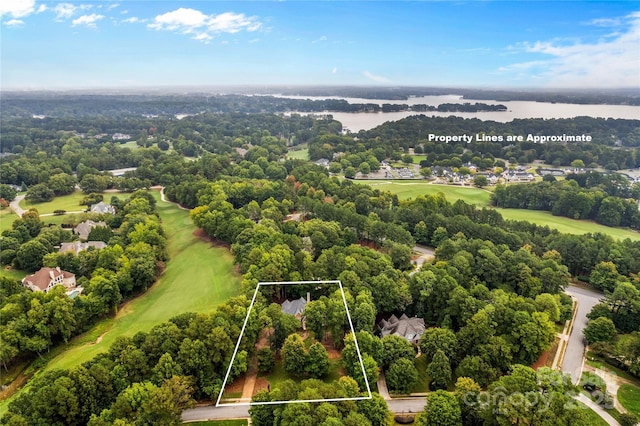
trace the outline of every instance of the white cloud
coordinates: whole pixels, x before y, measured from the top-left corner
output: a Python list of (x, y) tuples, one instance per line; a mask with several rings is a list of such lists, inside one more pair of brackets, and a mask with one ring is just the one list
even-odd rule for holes
[(213, 37), (206, 33), (199, 33), (193, 37), (194, 40), (203, 41), (201, 42), (209, 43), (213, 38)]
[(118, 3), (114, 3), (116, 4), (112, 4), (108, 6), (107, 5), (107, 9), (110, 10), (118, 7), (121, 5)]
[(73, 27), (81, 25), (85, 25), (91, 28), (96, 28), (96, 22), (104, 18), (104, 15), (92, 14), (90, 15), (84, 15), (72, 21), (72, 25)]
[(36, 13), (41, 13), (47, 10), (48, 10), (48, 8), (45, 4), (41, 4), (38, 8)]
[(19, 26), (24, 24), (24, 21), (17, 19), (12, 19), (3, 23), (5, 24), (3, 25), (10, 26)]
[[(498, 70), (505, 73), (517, 72), (519, 78), (524, 70), (532, 78), (539, 79), (549, 86), (556, 87), (637, 87), (640, 81), (640, 12), (635, 12), (620, 19), (621, 27), (614, 33), (593, 42), (580, 41), (566, 42), (556, 40), (548, 41), (538, 41), (519, 45), (520, 51), (541, 55), (542, 58), (527, 62), (511, 64)], [(592, 25), (602, 26), (604, 20), (593, 20)], [(607, 25), (612, 25), (615, 20), (607, 19)]]
[(4, 0), (0, 2), (0, 17), (4, 15), (9, 15), (14, 18), (18, 18), (27, 16), (34, 12), (35, 0)]
[(325, 41), (327, 41), (328, 38), (327, 37), (323, 35), (318, 39), (311, 42), (313, 43), (317, 43)]
[(131, 17), (121, 21), (121, 22), (128, 23), (142, 23), (146, 22), (146, 19), (141, 19), (137, 17)]
[(187, 8), (180, 8), (170, 12), (156, 16), (153, 21), (148, 27), (152, 29), (174, 31), (185, 34), (197, 34), (194, 39), (201, 41), (207, 42), (213, 38), (212, 34), (228, 33), (233, 34), (244, 30), (250, 32), (256, 31), (260, 29), (262, 25), (255, 17), (248, 17), (243, 14), (238, 14), (231, 12), (227, 12), (216, 15), (207, 15), (198, 10)]
[(255, 38), (250, 40), (249, 39), (249, 43), (255, 43), (260, 42), (261, 39), (259, 38)]
[(70, 18), (76, 11), (77, 7), (72, 4), (68, 3), (58, 3), (53, 9), (56, 14), (56, 20), (66, 19)]
[(391, 80), (385, 77), (373, 74), (372, 73), (368, 71), (364, 71), (363, 74), (365, 77), (375, 82), (380, 83), (389, 83), (392, 81)]
[(337, 74), (338, 69), (336, 68), (338, 67), (334, 67), (332, 70), (332, 74)]

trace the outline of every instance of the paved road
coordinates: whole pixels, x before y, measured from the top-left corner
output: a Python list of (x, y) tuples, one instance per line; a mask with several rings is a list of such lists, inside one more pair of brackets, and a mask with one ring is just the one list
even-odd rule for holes
[(420, 256), (416, 260), (416, 269), (409, 274), (412, 275), (419, 271), (422, 267), (425, 262), (430, 261), (435, 257), (435, 249), (424, 246), (416, 245), (412, 248), (414, 252), (420, 253)]
[[(202, 406), (182, 411), (182, 422), (211, 420), (224, 419), (230, 419), (249, 418), (249, 405), (244, 405), (218, 407), (212, 406)], [(388, 400), (387, 403), (391, 411), (395, 413), (417, 413), (423, 410), (426, 403), (426, 397), (419, 397), (415, 398), (407, 398)]]
[(14, 200), (10, 202), (10, 208), (20, 217), (22, 217), (22, 214), (26, 211), (20, 207), (19, 204), (25, 197), (25, 195), (18, 195)]
[(574, 323), (568, 342), (562, 365), (562, 371), (571, 375), (573, 382), (577, 384), (580, 378), (582, 370), (585, 351), (585, 344), (583, 332), (588, 320), (586, 316), (597, 303), (603, 298), (603, 294), (591, 290), (573, 286), (568, 286), (566, 293), (576, 298), (578, 305), (577, 312)]

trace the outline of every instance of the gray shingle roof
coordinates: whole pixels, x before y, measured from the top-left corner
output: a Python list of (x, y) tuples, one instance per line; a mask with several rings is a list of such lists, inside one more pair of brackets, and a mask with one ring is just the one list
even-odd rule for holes
[(398, 319), (394, 314), (387, 320), (381, 320), (379, 326), (381, 329), (381, 334), (383, 337), (389, 335), (396, 335), (402, 337), (411, 342), (417, 341), (424, 332), (426, 327), (423, 319), (417, 317), (409, 318), (404, 314)]
[(291, 315), (301, 315), (305, 308), (307, 302), (305, 298), (302, 297), (292, 301), (286, 300), (282, 304), (282, 312)]

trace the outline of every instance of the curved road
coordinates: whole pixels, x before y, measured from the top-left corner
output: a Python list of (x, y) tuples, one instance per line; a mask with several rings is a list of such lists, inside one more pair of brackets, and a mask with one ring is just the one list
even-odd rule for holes
[(596, 304), (600, 303), (600, 299), (604, 297), (603, 293), (599, 293), (592, 290), (574, 286), (569, 286), (565, 292), (577, 300), (577, 311), (572, 329), (569, 338), (561, 368), (563, 372), (570, 374), (573, 382), (577, 385), (581, 376), (586, 346), (583, 335), (583, 330), (586, 326), (588, 320), (586, 316)]
[(20, 207), (19, 204), (25, 197), (25, 195), (17, 195), (14, 200), (10, 202), (10, 207), (14, 212), (16, 214), (20, 217), (22, 217), (22, 214), (26, 211)]

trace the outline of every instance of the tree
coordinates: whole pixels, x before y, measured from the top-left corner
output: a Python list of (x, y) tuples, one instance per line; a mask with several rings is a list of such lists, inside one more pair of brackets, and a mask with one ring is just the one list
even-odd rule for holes
[(387, 404), (380, 394), (372, 392), (372, 399), (359, 400), (355, 402), (358, 408), (358, 412), (362, 413), (366, 416), (373, 426), (386, 426), (392, 424), (393, 420), (393, 416)]
[(273, 369), (275, 365), (275, 357), (273, 351), (269, 348), (262, 348), (257, 352), (258, 367), (258, 371), (263, 374), (270, 373)]
[(488, 185), (488, 180), (486, 176), (482, 175), (476, 175), (474, 178), (474, 185), (479, 188), (482, 188)]
[(314, 342), (309, 348), (306, 358), (306, 371), (312, 378), (319, 378), (327, 374), (330, 366), (328, 353), (322, 344), (318, 342)]
[(362, 175), (368, 175), (371, 171), (371, 169), (369, 163), (365, 162), (362, 162), (359, 166), (359, 170)]
[(17, 250), (15, 259), (14, 261), (18, 269), (22, 269), (33, 272), (42, 267), (43, 263), (43, 257), (48, 253), (48, 249), (38, 240), (30, 240), (25, 243)]
[(409, 393), (418, 380), (418, 372), (413, 362), (405, 358), (401, 358), (392, 363), (386, 374), (386, 381), (390, 388), (402, 393)]
[(457, 351), (457, 339), (453, 331), (445, 328), (434, 327), (426, 329), (420, 340), (420, 347), (422, 354), (426, 356), (427, 359), (431, 360), (438, 350), (442, 350), (447, 357), (447, 358), (452, 359), (455, 355)]
[(597, 264), (592, 271), (589, 277), (589, 283), (604, 291), (612, 292), (615, 288), (618, 281), (622, 278), (618, 272), (615, 264), (610, 261), (604, 261)]
[(419, 426), (460, 426), (462, 423), (462, 416), (459, 404), (455, 396), (443, 390), (439, 390), (430, 393), (427, 397), (427, 403), (423, 412), (418, 415), (416, 424)]
[(431, 377), (431, 381), (430, 385), (432, 389), (446, 389), (451, 379), (452, 375), (450, 363), (444, 352), (442, 350), (438, 349), (434, 355), (433, 359), (427, 368), (427, 374)]
[(0, 184), (0, 198), (4, 198), (5, 200), (9, 202), (13, 200), (16, 196), (17, 195), (17, 191), (12, 187), (6, 184)]
[(602, 341), (608, 342), (612, 341), (616, 334), (616, 329), (612, 320), (605, 317), (600, 317), (593, 320), (590, 320), (583, 331), (584, 336), (589, 344)]
[(415, 351), (412, 345), (405, 339), (399, 336), (393, 335), (388, 335), (381, 338), (384, 347), (383, 356), (383, 368), (388, 369), (392, 363), (402, 358), (405, 358), (411, 361), (413, 361), (415, 357)]
[(580, 159), (575, 159), (577, 160), (573, 160), (570, 164), (572, 168), (584, 168), (585, 166), (585, 165), (584, 161)]
[(34, 203), (38, 203), (51, 201), (55, 195), (54, 191), (47, 185), (43, 183), (31, 186), (26, 192), (25, 199)]
[(58, 173), (50, 177), (47, 186), (53, 191), (56, 196), (65, 195), (74, 192), (75, 188), (76, 181), (74, 177), (66, 173)]
[(280, 349), (288, 336), (296, 332), (296, 331), (300, 326), (300, 321), (292, 315), (286, 314), (281, 314), (273, 321), (274, 331), (272, 338), (272, 347), (275, 349)]
[(282, 354), (284, 370), (291, 374), (300, 377), (305, 373), (307, 362), (307, 357), (303, 340), (298, 334), (291, 334), (286, 338), (281, 350)]
[(429, 167), (421, 167), (419, 171), (421, 176), (422, 176), (425, 178), (430, 178), (432, 175), (432, 169)]
[(625, 413), (621, 414), (619, 419), (620, 425), (621, 426), (636, 426), (638, 423), (638, 419), (634, 414), (628, 413)]
[(345, 168), (344, 173), (345, 177), (348, 178), (352, 179), (354, 178), (356, 174), (356, 169), (352, 166), (348, 166), (350, 167)]
[(312, 300), (305, 305), (306, 326), (314, 333), (315, 338), (320, 342), (324, 336), (324, 328), (326, 324), (326, 319), (327, 309), (325, 303), (321, 300)]

